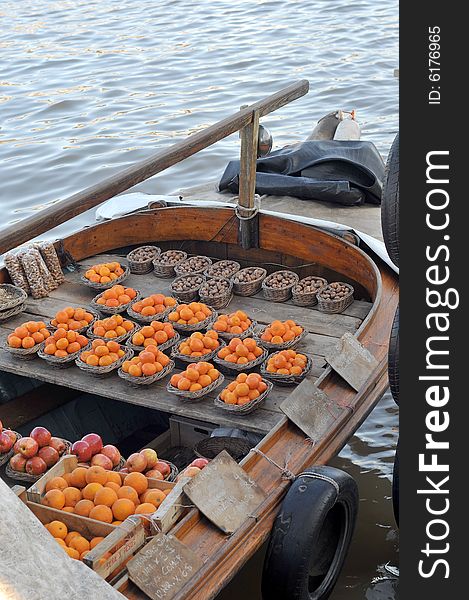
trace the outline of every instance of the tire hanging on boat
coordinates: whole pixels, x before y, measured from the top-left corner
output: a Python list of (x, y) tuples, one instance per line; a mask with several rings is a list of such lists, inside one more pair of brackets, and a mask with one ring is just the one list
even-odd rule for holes
[(324, 600), (330, 596), (343, 566), (355, 527), (358, 508), (358, 491), (356, 482), (350, 475), (336, 468), (325, 466), (316, 466), (299, 475), (287, 493), (273, 527), (265, 560), (262, 581), (262, 595), (264, 600)]
[(391, 331), (388, 355), (388, 374), (390, 389), (394, 400), (399, 406), (399, 307), (398, 305), (394, 318)]
[(397, 526), (399, 527), (399, 441), (396, 449), (394, 461), (393, 475), (392, 486), (392, 498), (394, 515)]
[(384, 240), (389, 256), (394, 264), (399, 268), (399, 134), (397, 134), (390, 149), (386, 165), (381, 204), (381, 217), (383, 236)]

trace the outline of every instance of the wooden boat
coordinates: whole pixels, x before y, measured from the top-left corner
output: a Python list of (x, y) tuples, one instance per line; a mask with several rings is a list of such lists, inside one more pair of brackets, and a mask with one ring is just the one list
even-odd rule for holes
[[(102, 381), (91, 378), (74, 367), (64, 371), (52, 369), (40, 359), (20, 364), (6, 351), (0, 351), (0, 371), (25, 375), (45, 382), (42, 388), (0, 407), (2, 419), (20, 422), (20, 414), (28, 420), (64, 402), (64, 388), (96, 393), (102, 396), (149, 407), (166, 413), (182, 415), (202, 421), (255, 432), (263, 436), (258, 445), (240, 463), (243, 469), (266, 494), (254, 515), (228, 536), (215, 526), (194, 507), (170, 529), (170, 533), (200, 558), (202, 564), (172, 598), (206, 600), (214, 598), (270, 536), (276, 518), (292, 482), (285, 474), (299, 475), (312, 466), (325, 465), (340, 451), (370, 412), (388, 387), (387, 364), (388, 341), (398, 300), (398, 282), (395, 273), (374, 253), (326, 231), (292, 220), (259, 212), (254, 219), (238, 221), (238, 212), (251, 215), (254, 197), (255, 143), (258, 118), (306, 92), (308, 82), (300, 82), (206, 130), (105, 182), (6, 230), (0, 244), (0, 253), (10, 249), (116, 194), (238, 129), (242, 129), (242, 169), (240, 183), (240, 206), (236, 208), (201, 208), (190, 206), (155, 208), (84, 228), (55, 242), (62, 256), (69, 255), (85, 266), (94, 263), (102, 256), (122, 257), (132, 247), (154, 242), (163, 249), (180, 248), (191, 254), (202, 254), (218, 259), (234, 259), (243, 265), (269, 265), (270, 271), (284, 267), (295, 270), (301, 277), (313, 274), (350, 283), (355, 287), (355, 302), (341, 314), (330, 315), (288, 303), (269, 303), (259, 295), (246, 298), (235, 296), (229, 309), (243, 308), (261, 323), (268, 323), (274, 318), (294, 318), (309, 330), (303, 346), (313, 359), (313, 369), (308, 377), (295, 388), (275, 387), (262, 408), (248, 416), (233, 416), (217, 409), (212, 401), (186, 405), (166, 393), (164, 382), (130, 393), (127, 384), (115, 376)], [(0, 324), (2, 338), (23, 320), (50, 317), (63, 306), (89, 303), (95, 292), (79, 283), (78, 273), (68, 273), (65, 283), (43, 300), (28, 300), (26, 313)], [(366, 377), (355, 390), (336, 370), (328, 365), (324, 357), (333, 354), (343, 334), (351, 334), (374, 359)], [(313, 441), (280, 410), (279, 405), (292, 395), (306, 404), (312, 402), (313, 388), (327, 394), (329, 418), (324, 418)], [(167, 291), (169, 282), (150, 275), (132, 275), (125, 283), (145, 292)], [(149, 597), (125, 576), (116, 583), (116, 588), (128, 599)], [(8, 281), (6, 270), (0, 270), (0, 282)]]

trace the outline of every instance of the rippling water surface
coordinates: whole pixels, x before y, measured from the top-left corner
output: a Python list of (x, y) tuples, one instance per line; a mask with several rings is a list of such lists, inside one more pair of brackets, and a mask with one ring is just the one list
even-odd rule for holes
[[(397, 67), (398, 5), (384, 0), (315, 0), (237, 0), (200, 0), (196, 3), (185, 0), (101, 0), (97, 1), (67, 0), (3, 0), (0, 5), (0, 176), (1, 228), (72, 194), (237, 110), (241, 104), (257, 100), (300, 78), (310, 80), (310, 94), (265, 118), (278, 146), (307, 137), (318, 118), (334, 108), (355, 109), (366, 139), (372, 140), (385, 157), (397, 128), (398, 92), (392, 69)], [(387, 395), (334, 463), (357, 477), (361, 496), (360, 520), (349, 560), (333, 596), (334, 600), (394, 599), (394, 582), (371, 583), (386, 562), (397, 563), (397, 538), (389, 496), (393, 454), (397, 436), (397, 409)], [(219, 177), (227, 161), (238, 154), (238, 136), (234, 135), (137, 187), (150, 193), (165, 193)], [(257, 598), (257, 578), (254, 569), (244, 578), (251, 598)], [(223, 595), (227, 598), (240, 598), (237, 580)]]

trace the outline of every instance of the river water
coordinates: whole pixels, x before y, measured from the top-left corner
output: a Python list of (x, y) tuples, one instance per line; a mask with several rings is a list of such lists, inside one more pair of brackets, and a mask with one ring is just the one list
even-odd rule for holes
[[(253, 102), (303, 77), (310, 81), (310, 94), (263, 119), (273, 133), (276, 147), (306, 138), (319, 117), (333, 109), (356, 110), (364, 138), (373, 141), (385, 158), (398, 126), (398, 87), (392, 71), (398, 66), (398, 3), (381, 0), (317, 0), (309, 3), (304, 0), (200, 0), (196, 3), (185, 0), (3, 0), (0, 5), (0, 228), (64, 198), (226, 116), (242, 104)], [(332, 600), (391, 600), (397, 597), (394, 581), (380, 580), (385, 563), (397, 564), (398, 540), (390, 502), (390, 483), (394, 450), (398, 435), (398, 411), (388, 394), (380, 403), (333, 464), (350, 472), (358, 480), (361, 500), (358, 527), (346, 566)], [(239, 139), (234, 135), (136, 187), (150, 193), (168, 193), (219, 177), (226, 163), (237, 155)], [(258, 598), (259, 560), (251, 563), (223, 594), (223, 598)], [(82, 216), (62, 229), (66, 232), (86, 222)]]

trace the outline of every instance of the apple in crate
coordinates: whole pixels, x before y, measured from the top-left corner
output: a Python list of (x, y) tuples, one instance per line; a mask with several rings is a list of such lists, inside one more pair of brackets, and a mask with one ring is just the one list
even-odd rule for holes
[(19, 472), (25, 472), (25, 468), (27, 460), (25, 457), (20, 454), (15, 454), (10, 460), (9, 464), (12, 470)]
[(204, 458), (197, 458), (190, 463), (189, 467), (196, 467), (200, 469), (203, 469), (209, 462), (210, 461)]
[(37, 443), (40, 448), (43, 447), (48, 446), (52, 437), (50, 432), (44, 427), (39, 426), (34, 428), (31, 432), (30, 437), (34, 439)]
[(48, 469), (57, 463), (60, 457), (58, 452), (52, 446), (46, 446), (39, 449), (38, 456), (44, 461)]
[(35, 457), (30, 458), (26, 461), (25, 470), (28, 474), (36, 476), (41, 475), (47, 470), (47, 465), (43, 459), (38, 456), (33, 456)]
[(78, 441), (74, 442), (71, 448), (71, 453), (77, 456), (79, 462), (87, 462), (91, 460), (92, 456), (92, 450), (90, 446), (87, 442), (83, 440)]
[(12, 439), (8, 434), (6, 430), (0, 433), (0, 454), (4, 454), (10, 451), (11, 449), (14, 445), (16, 440), (16, 436)]
[(58, 452), (59, 456), (60, 456), (65, 452), (66, 446), (62, 439), (55, 437), (51, 437), (51, 439), (49, 443), (49, 446), (53, 448)]
[(111, 459), (107, 456), (101, 453), (99, 453), (94, 455), (91, 459), (91, 466), (99, 466), (106, 470), (112, 470), (113, 468), (113, 464)]
[(2, 433), (3, 429), (3, 425), (1, 419), (0, 421), (0, 434)]
[(15, 453), (19, 453), (26, 458), (30, 458), (36, 455), (39, 449), (37, 441), (31, 437), (22, 437), (15, 443), (14, 448)]
[(139, 453), (134, 453), (128, 458), (125, 466), (129, 469), (129, 472), (138, 472), (142, 473), (146, 470), (147, 466), (147, 459), (143, 454)]
[(103, 447), (103, 443), (101, 438), (98, 434), (90, 433), (82, 437), (82, 441), (87, 443), (91, 449), (93, 455), (100, 453)]
[(165, 478), (170, 475), (171, 471), (171, 466), (170, 468), (169, 464), (164, 461), (158, 461), (155, 465), (154, 469), (160, 471), (164, 478)]
[(158, 461), (158, 457), (156, 451), (150, 448), (146, 448), (142, 450), (141, 449), (140, 454), (144, 455), (147, 461), (147, 469), (154, 469)]
[(159, 470), (153, 469), (151, 470), (146, 472), (145, 475), (148, 479), (149, 478), (160, 480), (164, 480), (164, 478), (162, 474)]
[(109, 458), (112, 462), (113, 467), (116, 467), (119, 463), (121, 459), (121, 455), (119, 450), (114, 446), (110, 444), (108, 444), (102, 448), (101, 453), (102, 454)]

